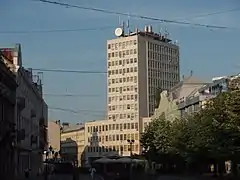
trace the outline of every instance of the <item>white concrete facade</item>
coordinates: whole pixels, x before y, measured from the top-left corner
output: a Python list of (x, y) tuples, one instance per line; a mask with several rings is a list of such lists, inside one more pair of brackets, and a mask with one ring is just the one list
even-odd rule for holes
[(110, 40), (107, 42), (108, 62), (108, 119), (118, 121), (124, 119), (133, 120), (137, 120), (141, 117), (149, 117), (154, 114), (155, 106), (155, 98), (158, 88), (169, 90), (177, 84), (180, 80), (179, 46), (172, 43), (169, 39), (163, 40), (163, 37), (157, 34), (148, 32), (137, 32), (125, 36)]

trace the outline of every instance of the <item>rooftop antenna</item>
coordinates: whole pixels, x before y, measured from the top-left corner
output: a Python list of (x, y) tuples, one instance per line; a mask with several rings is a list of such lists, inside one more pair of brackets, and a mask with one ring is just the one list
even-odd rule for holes
[(118, 21), (120, 27), (121, 25), (121, 18), (120, 15)]
[(122, 25), (123, 35), (124, 37), (125, 27), (125, 23), (126, 22), (122, 21)]
[(139, 31), (138, 24), (136, 24), (135, 31), (137, 34)]
[(161, 36), (161, 31), (162, 27), (161, 29), (160, 25), (158, 25), (158, 31)]
[(129, 21), (130, 17), (130, 14), (128, 12), (128, 16), (127, 25), (128, 34), (129, 36), (131, 32), (130, 29), (130, 19)]
[(169, 33), (166, 27), (165, 30), (165, 37), (168, 38), (169, 34)]
[(190, 74), (191, 77), (193, 75), (193, 71), (191, 69)]

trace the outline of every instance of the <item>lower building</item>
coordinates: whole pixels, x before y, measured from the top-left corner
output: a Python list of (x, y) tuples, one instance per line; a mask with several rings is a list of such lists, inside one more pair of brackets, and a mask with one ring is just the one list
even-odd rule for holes
[(16, 90), (16, 94), (15, 119), (17, 135), (16, 138), (16, 154), (15, 163), (16, 165), (15, 174), (18, 178), (22, 178), (24, 175), (24, 169), (31, 169), (31, 176), (36, 176), (39, 170), (39, 169), (43, 167), (43, 152), (47, 145), (47, 137), (46, 130), (48, 117), (48, 108), (43, 98), (43, 94), (41, 77), (33, 73), (31, 69), (25, 69), (22, 65), (21, 47), (19, 43), (15, 47), (5, 48), (1, 48), (1, 50), (5, 64), (8, 66), (15, 75), (18, 86)]
[(56, 120), (58, 121), (48, 121), (48, 144), (49, 148), (51, 145), (52, 150), (55, 152), (59, 152), (60, 150), (61, 133), (61, 127), (60, 120)]
[(85, 137), (84, 138), (85, 133), (84, 129), (84, 125), (80, 124), (72, 125), (74, 124), (64, 123), (62, 124), (61, 141), (61, 147), (60, 154), (62, 159), (67, 162), (71, 162), (78, 166), (83, 166), (84, 164), (84, 157), (85, 145), (84, 141)]
[(18, 176), (24, 176), (24, 169), (31, 168), (31, 175), (36, 176), (40, 168), (43, 168), (43, 153), (47, 146), (47, 131), (48, 108), (42, 96), (42, 86), (41, 82), (35, 82), (31, 70), (27, 70), (22, 67), (20, 67), (17, 72), (17, 78), (19, 85), (17, 91), (17, 102), (18, 102), (16, 111), (17, 115), (16, 122), (17, 120), (17, 129), (20, 133), (18, 134), (17, 141), (18, 145), (17, 160), (18, 167), (16, 171)]
[(90, 164), (93, 160), (103, 156), (110, 152), (118, 154), (122, 156), (130, 156), (132, 152), (132, 154), (139, 154), (140, 150), (139, 133), (139, 125), (138, 121), (121, 120), (121, 122), (118, 122), (110, 120), (99, 120), (85, 123), (85, 162)]
[(181, 117), (183, 118), (193, 113), (198, 111), (202, 108), (204, 108), (205, 103), (209, 100), (217, 96), (219, 93), (229, 91), (227, 90), (232, 90), (239, 89), (240, 80), (240, 76), (238, 75), (233, 75), (235, 76), (231, 76), (217, 77), (212, 79), (212, 83), (209, 83), (203, 86), (196, 91), (190, 95), (183, 101), (178, 105), (178, 109), (179, 109), (181, 113)]
[(14, 179), (15, 161), (14, 162), (15, 138), (15, 110), (16, 94), (16, 90), (17, 86), (15, 76), (8, 68), (5, 64), (3, 60), (1, 54), (0, 57), (0, 178), (1, 180), (10, 179)]

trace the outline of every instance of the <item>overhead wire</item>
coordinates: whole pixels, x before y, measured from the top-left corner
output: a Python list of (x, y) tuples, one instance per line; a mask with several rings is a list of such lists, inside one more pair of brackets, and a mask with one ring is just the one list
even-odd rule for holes
[(57, 97), (98, 97), (101, 95), (93, 94), (58, 94), (44, 93), (44, 96)]
[(65, 111), (66, 111), (74, 113), (88, 112), (92, 113), (90, 112), (99, 113), (104, 113), (107, 111), (101, 110), (89, 110), (85, 109), (79, 110), (75, 110), (67, 108), (53, 107), (51, 107), (51, 106), (47, 108), (56, 110)]
[(80, 113), (70, 112), (72, 111), (62, 110), (49, 108), (48, 107), (49, 111), (60, 111), (73, 114), (76, 115), (82, 115), (80, 116), (85, 115), (89, 116), (90, 115), (95, 117), (100, 118), (106, 117), (106, 114), (97, 114), (91, 113), (87, 112), (89, 113), (84, 112)]
[(240, 7), (236, 7), (238, 8), (227, 9), (213, 12), (200, 14), (199, 15), (195, 15), (190, 17), (178, 18), (174, 20), (179, 20), (194, 19), (199, 18), (212, 16), (217, 15), (224, 14), (229, 12), (233, 12), (240, 11)]
[[(110, 29), (114, 29), (116, 26), (103, 26), (101, 27), (96, 27), (84, 28), (66, 29), (57, 29), (39, 30), (35, 30), (13, 31), (0, 31), (0, 34), (31, 34), (48, 33), (56, 33), (73, 32), (90, 31), (94, 31)], [(240, 9), (240, 7), (235, 8), (229, 9), (213, 12), (196, 15), (189, 17), (173, 19), (176, 21), (182, 20), (185, 21), (188, 19), (193, 19), (205, 17), (217, 15), (226, 13), (231, 12), (239, 11)]]
[(89, 115), (98, 117), (100, 116), (105, 117), (106, 115), (106, 111), (98, 112), (97, 110), (97, 112), (93, 110), (80, 110), (80, 111), (69, 109), (62, 108), (56, 107), (48, 107), (49, 110), (58, 111), (66, 112), (71, 113), (77, 115)]
[(38, 30), (22, 31), (0, 31), (0, 34), (30, 34), (47, 33), (58, 33), (69, 32), (73, 32), (90, 31), (96, 31), (100, 30), (111, 29), (115, 28), (115, 26), (104, 26), (102, 27), (98, 27), (86, 28), (70, 29), (59, 29), (43, 30)]
[(86, 74), (105, 74), (108, 72), (106, 71), (98, 71), (82, 70), (75, 70), (59, 69), (53, 69), (37, 68), (29, 68), (32, 70), (37, 71), (48, 72), (63, 73), (71, 73)]
[(59, 5), (61, 6), (75, 8), (87, 10), (99, 12), (109, 14), (119, 15), (124, 16), (135, 18), (148, 20), (157, 21), (164, 23), (176, 24), (183, 25), (188, 25), (192, 26), (209, 28), (214, 29), (230, 29), (229, 27), (225, 26), (209, 25), (197, 23), (193, 23), (184, 21), (171, 20), (154, 17), (147, 16), (143, 15), (138, 15), (136, 14), (119, 12), (110, 10), (97, 8), (91, 7), (82, 6), (78, 5), (74, 5), (72, 4), (55, 1), (45, 0), (33, 0), (31, 1), (36, 1), (44, 3)]

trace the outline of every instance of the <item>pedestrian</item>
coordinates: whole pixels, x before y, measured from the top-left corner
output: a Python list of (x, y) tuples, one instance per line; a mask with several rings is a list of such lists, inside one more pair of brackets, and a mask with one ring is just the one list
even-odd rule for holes
[(25, 178), (28, 179), (29, 177), (29, 168), (27, 168), (24, 170)]
[(96, 169), (93, 167), (91, 167), (90, 170), (90, 175), (92, 180), (93, 180), (95, 175)]
[(42, 170), (41, 172), (41, 167), (38, 168), (37, 176), (41, 176)]

